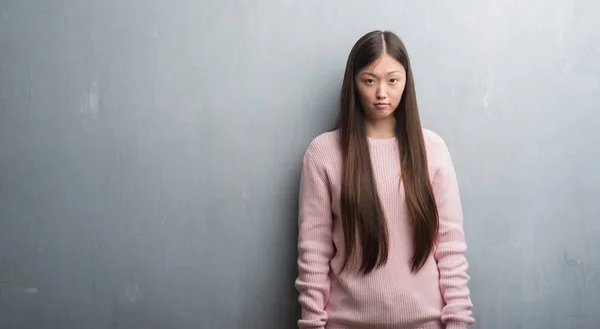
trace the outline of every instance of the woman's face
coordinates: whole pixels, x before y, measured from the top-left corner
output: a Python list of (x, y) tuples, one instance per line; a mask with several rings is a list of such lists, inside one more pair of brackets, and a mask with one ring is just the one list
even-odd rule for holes
[(402, 64), (386, 53), (356, 74), (355, 81), (361, 105), (364, 110), (365, 120), (373, 121), (386, 120), (393, 120), (393, 115), (401, 100), (406, 82), (406, 71)]

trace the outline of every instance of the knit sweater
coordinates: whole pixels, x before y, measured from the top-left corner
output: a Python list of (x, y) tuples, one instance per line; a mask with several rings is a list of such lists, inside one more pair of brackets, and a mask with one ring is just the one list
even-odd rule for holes
[(296, 282), (302, 313), (298, 324), (299, 328), (327, 329), (464, 329), (474, 322), (468, 282), (465, 238), (463, 228), (463, 215), (455, 172), (447, 146), (440, 136), (429, 130), (423, 129), (430, 177), (439, 213), (439, 232), (434, 249), (424, 267), (415, 274), (410, 271), (410, 260), (413, 252), (410, 220), (404, 197), (404, 188), (400, 181), (399, 149), (396, 139), (368, 139), (374, 178), (388, 228), (389, 248), (388, 262), (365, 276), (357, 271), (337, 275), (342, 265), (345, 250), (340, 205), (342, 157), (338, 131), (324, 133), (313, 139), (304, 156), (300, 187), (298, 258), (299, 273)]

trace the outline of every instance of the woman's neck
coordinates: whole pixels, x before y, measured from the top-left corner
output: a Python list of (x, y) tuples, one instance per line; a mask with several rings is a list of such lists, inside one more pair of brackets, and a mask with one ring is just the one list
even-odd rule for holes
[(365, 128), (367, 137), (378, 139), (386, 139), (395, 137), (395, 128), (396, 124), (395, 119), (392, 118), (391, 120), (366, 121), (365, 122)]

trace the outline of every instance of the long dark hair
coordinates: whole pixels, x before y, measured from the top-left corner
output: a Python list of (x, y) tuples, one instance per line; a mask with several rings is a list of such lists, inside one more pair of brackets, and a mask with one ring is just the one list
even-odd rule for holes
[(395, 135), (398, 141), (402, 174), (400, 178), (403, 182), (407, 207), (411, 219), (413, 244), (414, 248), (411, 263), (411, 270), (416, 273), (423, 267), (432, 251), (437, 234), (439, 222), (437, 208), (428, 173), (426, 152), (418, 109), (414, 83), (409, 59), (405, 46), (398, 36), (388, 31), (372, 31), (361, 37), (352, 48), (347, 61), (341, 92), (340, 107), (335, 129), (339, 129), (343, 160), (342, 182), (340, 203), (346, 252), (341, 272), (345, 269), (353, 257), (357, 231), (362, 247), (362, 259), (360, 269), (365, 274), (387, 262), (389, 249), (387, 227), (374, 180), (364, 122), (364, 113), (359, 100), (354, 78), (358, 72), (386, 53), (402, 64), (406, 72), (405, 88), (399, 105), (393, 114), (396, 121)]

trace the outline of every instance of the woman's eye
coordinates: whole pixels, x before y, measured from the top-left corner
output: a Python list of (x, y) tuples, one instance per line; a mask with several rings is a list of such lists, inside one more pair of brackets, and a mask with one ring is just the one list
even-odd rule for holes
[(374, 81), (373, 79), (367, 79), (366, 82), (367, 84), (371, 84), (375, 82)]
[(398, 79), (394, 78), (393, 78), (389, 81), (394, 84), (398, 82)]

